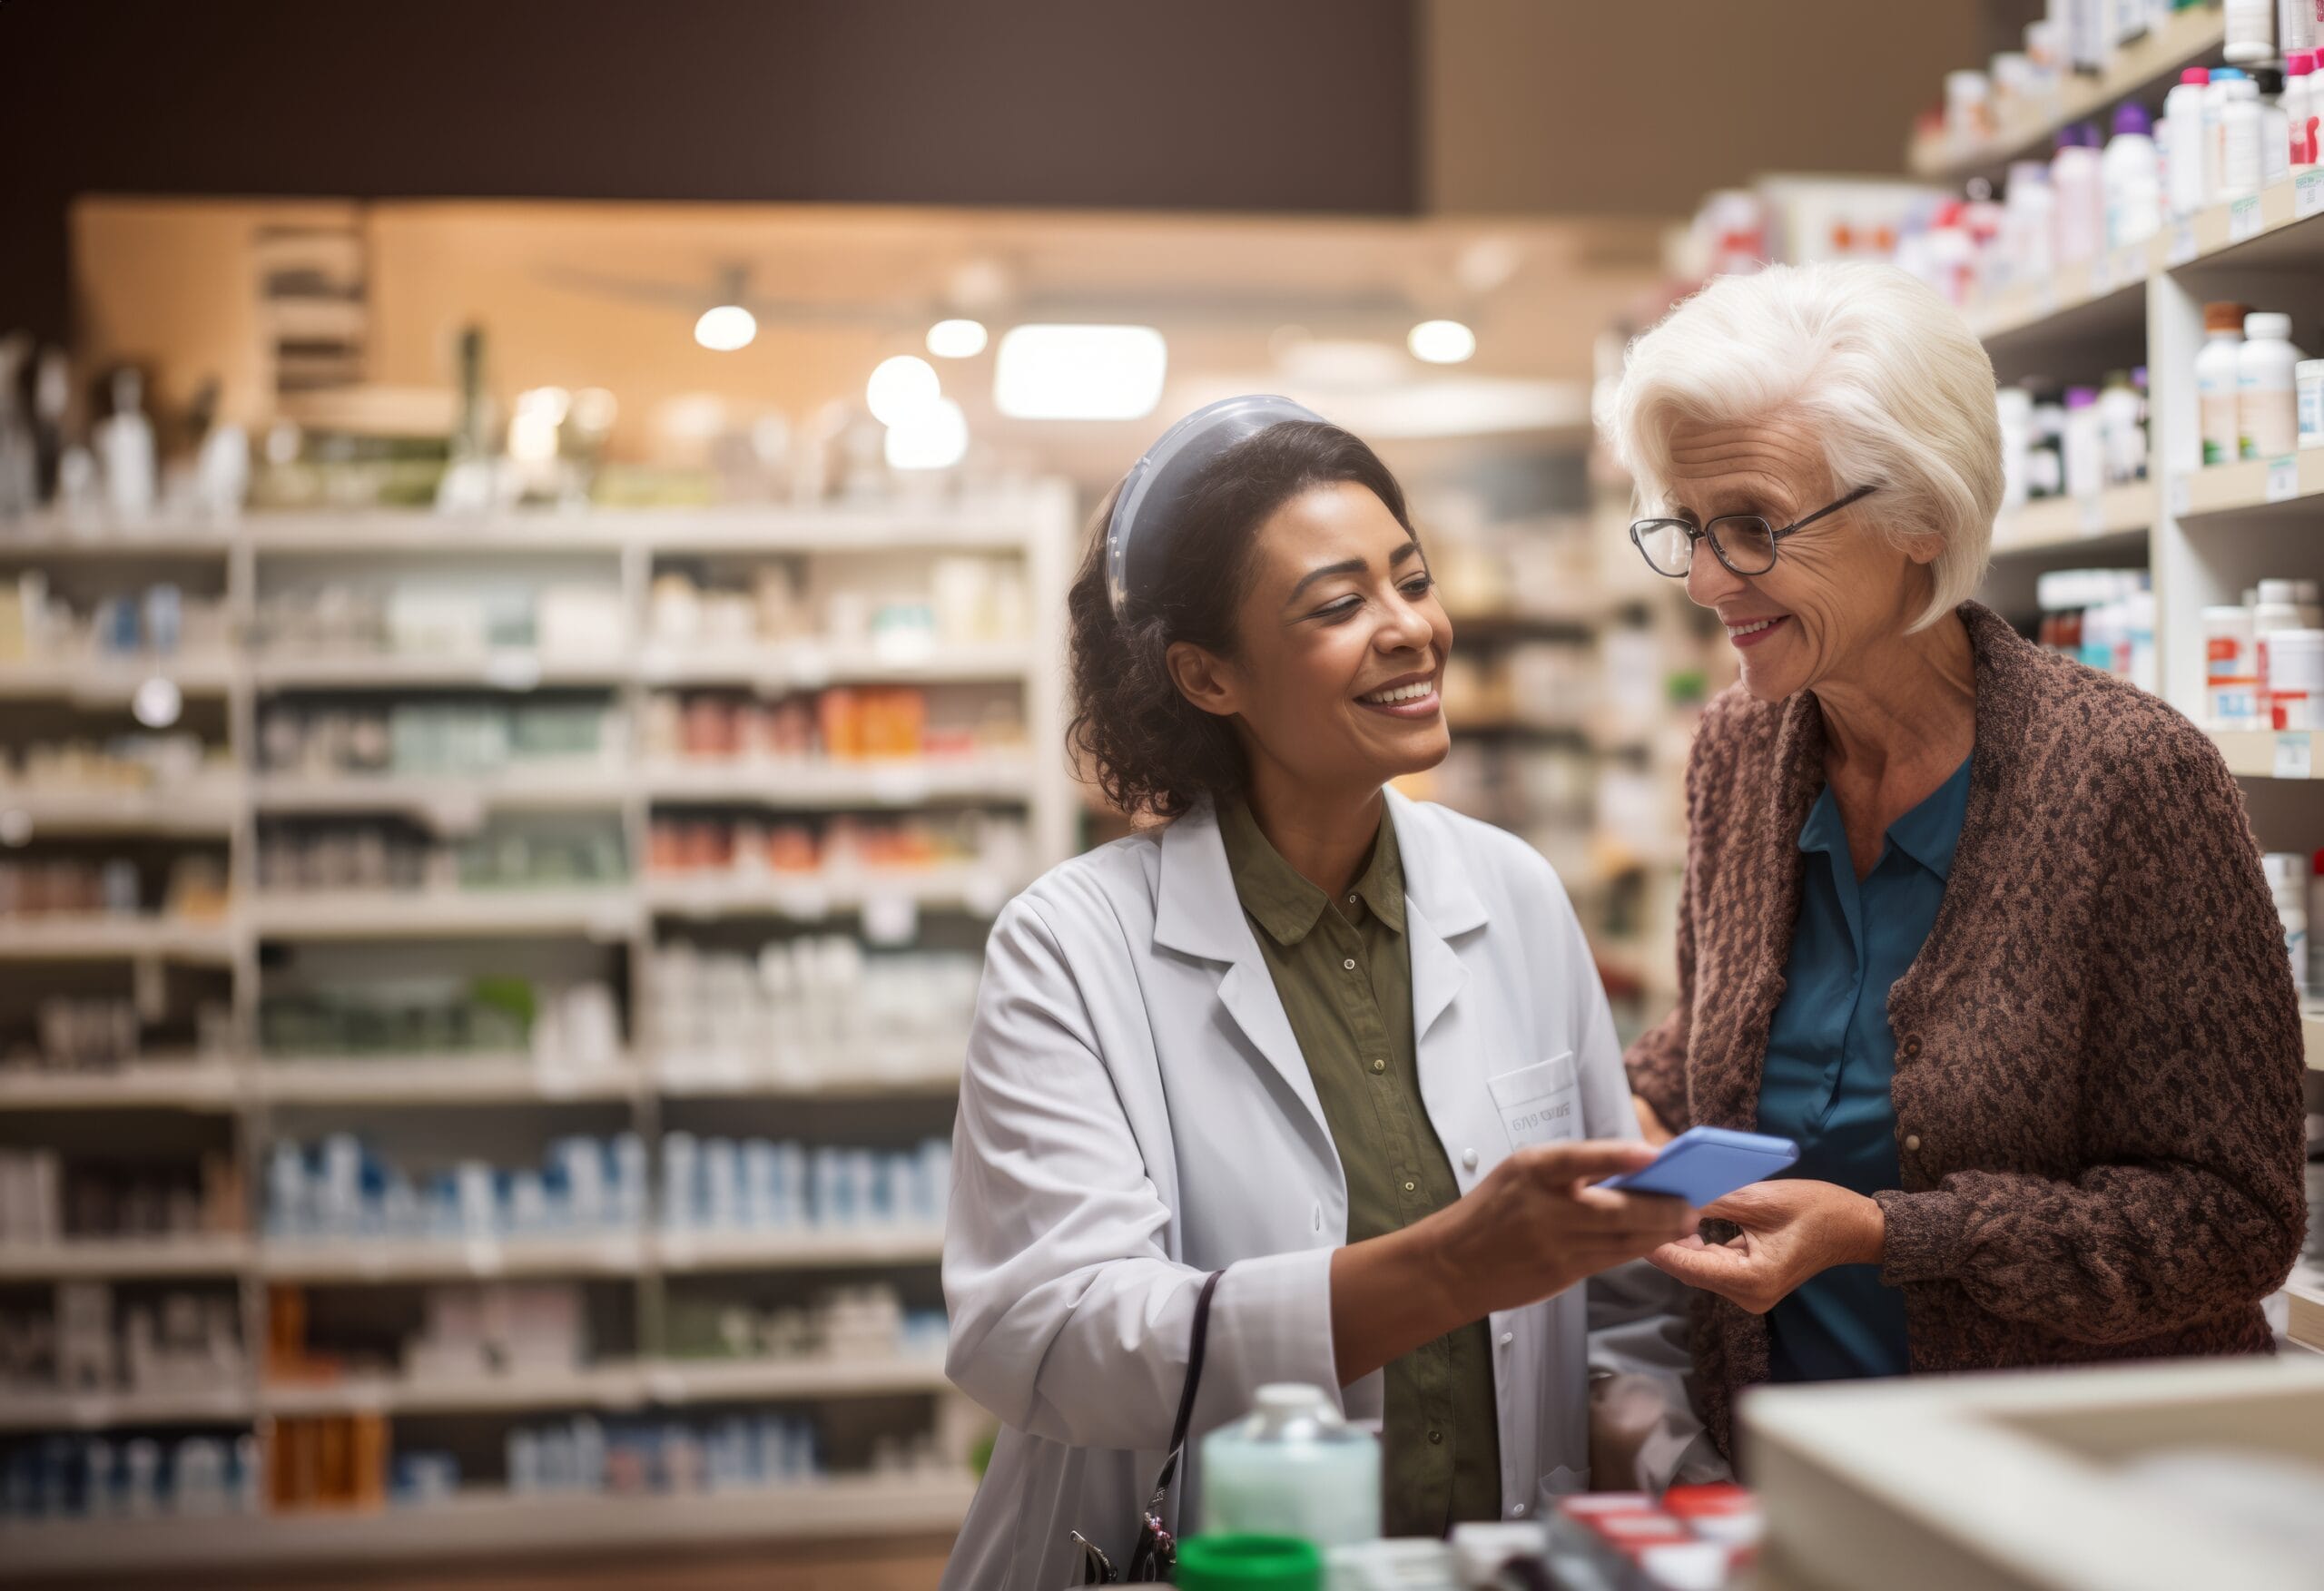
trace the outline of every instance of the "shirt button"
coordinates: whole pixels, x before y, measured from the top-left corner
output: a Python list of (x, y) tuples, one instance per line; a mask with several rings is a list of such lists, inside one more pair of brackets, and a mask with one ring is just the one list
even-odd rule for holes
[(1443, 1439), (1443, 1434), (1441, 1430), (1431, 1430), (1428, 1434), (1428, 1440), (1433, 1445), (1441, 1445)]
[(1921, 1140), (1918, 1134), (1908, 1134), (1905, 1141), (1905, 1147), (1909, 1152), (1917, 1152), (1921, 1146)]
[(1371, 1066), (1371, 1069), (1375, 1075), (1384, 1073), (1386, 1064), (1384, 1059), (1375, 1059)]
[(1473, 1170), (1478, 1166), (1480, 1157), (1477, 1151), (1472, 1148), (1463, 1149), (1462, 1158), (1464, 1168)]
[(1527, 1510), (1526, 1505), (1522, 1503), (1512, 1504), (1510, 1511), (1512, 1517), (1522, 1517)]
[(1416, 1183), (1412, 1181), (1405, 1181), (1403, 1185), (1403, 1191), (1409, 1193), (1416, 1191)]
[(1499, 1341), (1501, 1346), (1507, 1347), (1513, 1343), (1514, 1332), (1505, 1331), (1500, 1335)]
[(1345, 898), (1346, 903), (1352, 906), (1356, 904), (1359, 899), (1357, 893), (1350, 893)]
[(1356, 963), (1353, 958), (1344, 960), (1343, 965), (1344, 970), (1353, 971), (1356, 968)]

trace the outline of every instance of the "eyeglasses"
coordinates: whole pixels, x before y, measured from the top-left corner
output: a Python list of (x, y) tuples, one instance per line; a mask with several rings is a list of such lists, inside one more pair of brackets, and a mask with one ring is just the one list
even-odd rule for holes
[(1666, 577), (1683, 578), (1689, 573), (1695, 543), (1707, 539), (1718, 560), (1730, 573), (1745, 577), (1766, 574), (1777, 561), (1777, 544), (1796, 532), (1853, 504), (1879, 488), (1868, 485), (1787, 526), (1776, 529), (1766, 516), (1752, 515), (1720, 516), (1699, 527), (1685, 519), (1665, 518), (1640, 520), (1630, 525), (1630, 537), (1652, 569)]

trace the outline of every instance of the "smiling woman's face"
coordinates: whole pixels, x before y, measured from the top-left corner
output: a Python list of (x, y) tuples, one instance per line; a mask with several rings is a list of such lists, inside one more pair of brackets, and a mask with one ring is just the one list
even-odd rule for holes
[(1278, 508), (1257, 531), (1249, 581), (1238, 612), (1236, 655), (1221, 659), (1183, 643), (1171, 648), (1173, 674), (1188, 698), (1206, 712), (1233, 716), (1250, 759), (1272, 763), (1302, 785), (1372, 790), (1401, 775), (1433, 767), (1451, 745), (1438, 692), (1453, 632), (1434, 592), (1423, 552), (1377, 496), (1359, 484), (1337, 483), (1310, 489)]
[[(1773, 567), (1747, 578), (1728, 571), (1705, 542), (1697, 542), (1685, 587), (1693, 602), (1716, 611), (1740, 655), (1743, 684), (1759, 701), (1777, 701), (1827, 681), (1852, 680), (1867, 668), (1869, 653), (1907, 630), (1930, 595), (1926, 565), (1938, 548), (1902, 549), (1866, 521), (1881, 503), (1877, 492), (1780, 540)], [(1796, 422), (1774, 421), (1741, 426), (1679, 425), (1670, 436), (1669, 512), (1699, 525), (1721, 515), (1761, 515), (1780, 529), (1813, 514), (1865, 483), (1836, 483), (1812, 432)]]

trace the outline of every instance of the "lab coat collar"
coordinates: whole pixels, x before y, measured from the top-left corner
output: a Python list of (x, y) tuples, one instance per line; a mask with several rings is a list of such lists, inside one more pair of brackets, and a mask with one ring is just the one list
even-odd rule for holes
[[(1227, 966), (1217, 996), (1229, 1015), (1307, 1110), (1318, 1129), (1329, 1134), (1308, 1068), (1236, 893), (1215, 810), (1206, 802), (1170, 823), (1161, 835), (1154, 941), (1160, 948)], [(1393, 788), (1387, 793), (1388, 810), (1404, 863), (1407, 930), (1410, 947), (1415, 1042), (1422, 1040), (1465, 987), (1470, 974), (1449, 940), (1485, 927), (1490, 918), (1457, 848)]]

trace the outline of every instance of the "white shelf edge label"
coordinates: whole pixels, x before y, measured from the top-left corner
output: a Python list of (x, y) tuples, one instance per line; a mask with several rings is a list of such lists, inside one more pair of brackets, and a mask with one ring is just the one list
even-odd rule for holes
[(2300, 496), (2299, 466), (2297, 456), (2286, 455), (2268, 460), (2265, 490), (2266, 501), (2270, 504), (2284, 502)]
[(2240, 242), (2258, 235), (2262, 229), (2260, 200), (2256, 195), (2234, 200), (2230, 205), (2229, 235), (2230, 242)]
[(2081, 497), (2076, 500), (2081, 535), (2085, 537), (2093, 537), (2103, 534), (2105, 529), (2104, 502), (2102, 496), (2093, 495)]
[(2190, 491), (2188, 476), (2182, 474), (2173, 474), (2168, 477), (2168, 497), (2170, 512), (2174, 518), (2182, 517), (2190, 512)]
[(2299, 172), (2295, 178), (2294, 209), (2296, 217), (2305, 219), (2324, 211), (2324, 166)]
[(2175, 268), (2191, 262), (2197, 258), (2200, 251), (2195, 228), (2191, 220), (2181, 220), (2173, 223), (2166, 255), (2166, 265)]
[(2305, 780), (2311, 777), (2312, 737), (2308, 732), (2279, 732), (2275, 738), (2273, 778)]

